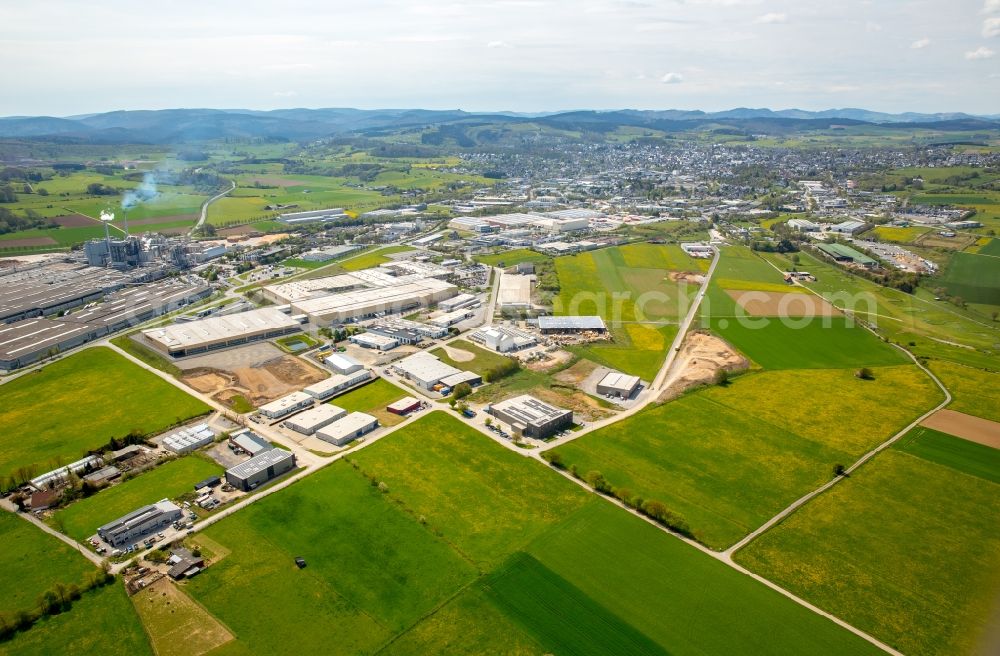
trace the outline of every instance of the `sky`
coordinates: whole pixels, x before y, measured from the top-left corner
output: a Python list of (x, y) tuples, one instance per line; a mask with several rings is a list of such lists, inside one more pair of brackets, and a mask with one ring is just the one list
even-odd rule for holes
[(711, 111), (740, 107), (821, 109), (855, 107), (884, 111), (1000, 113), (1000, 0), (471, 0), (467, 1), (321, 0), (207, 0), (147, 3), (131, 1), (0, 0), (0, 115), (70, 115), (113, 110), (188, 107), (269, 109), (295, 107), (419, 108), (479, 111), (551, 111), (575, 109), (700, 109)]

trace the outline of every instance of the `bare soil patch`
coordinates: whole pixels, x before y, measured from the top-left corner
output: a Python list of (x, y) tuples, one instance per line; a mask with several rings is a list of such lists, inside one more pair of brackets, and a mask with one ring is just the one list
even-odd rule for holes
[(591, 375), (591, 373), (597, 369), (598, 365), (590, 360), (582, 359), (570, 367), (558, 373), (553, 376), (554, 380), (565, 384), (574, 386), (579, 385)]
[(50, 220), (54, 223), (62, 227), (91, 227), (96, 225), (100, 225), (100, 222), (80, 214), (71, 214), (52, 217)]
[(31, 247), (57, 245), (57, 242), (53, 239), (49, 237), (37, 237), (35, 238), (26, 238), (6, 240), (0, 240), (0, 248), (25, 247)]
[(921, 425), (964, 439), (995, 448), (1000, 449), (1000, 423), (947, 409), (941, 409), (923, 421)]
[(577, 390), (571, 386), (548, 388), (534, 388), (529, 393), (546, 402), (558, 407), (572, 410), (576, 416), (591, 422), (606, 418), (614, 414), (614, 412), (601, 406), (597, 400)]
[(573, 354), (564, 350), (557, 350), (544, 353), (545, 359), (532, 360), (524, 365), (527, 369), (534, 371), (547, 371), (562, 365), (572, 359)]
[(189, 370), (182, 380), (187, 384), (200, 392), (211, 395), (220, 402), (229, 404), (235, 396), (243, 396), (256, 406), (266, 403), (315, 383), (328, 377), (326, 373), (316, 367), (290, 355), (283, 355), (276, 358), (257, 364), (237, 366), (225, 370), (208, 367)]
[(732, 298), (751, 316), (774, 317), (829, 317), (842, 316), (842, 312), (823, 299), (813, 294), (787, 293), (752, 291), (726, 290), (727, 294)]
[(723, 369), (729, 372), (741, 371), (749, 367), (749, 361), (737, 352), (727, 343), (716, 336), (701, 332), (691, 332), (686, 337), (677, 358), (675, 372), (666, 382), (664, 389), (658, 400), (662, 402), (678, 397), (690, 388), (712, 383), (718, 370)]
[(250, 225), (243, 225), (239, 226), (231, 227), (218, 230), (217, 234), (221, 236), (236, 236), (252, 234), (260, 234), (259, 230)]
[(680, 272), (670, 271), (668, 275), (671, 282), (685, 282), (700, 285), (704, 280), (704, 275), (699, 273), (691, 272)]
[(444, 345), (443, 348), (448, 357), (456, 362), (468, 362), (475, 359), (475, 354), (465, 350), (453, 347), (448, 345)]

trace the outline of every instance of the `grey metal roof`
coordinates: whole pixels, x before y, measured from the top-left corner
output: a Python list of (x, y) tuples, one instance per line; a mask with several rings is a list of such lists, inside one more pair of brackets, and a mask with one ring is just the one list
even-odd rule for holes
[(238, 465), (227, 470), (226, 474), (232, 474), (238, 478), (242, 479), (246, 479), (272, 466), (278, 465), (290, 458), (294, 460), (294, 454), (283, 449), (274, 448), (263, 452)]
[(604, 321), (600, 316), (538, 316), (539, 329), (562, 329), (601, 330), (606, 329)]

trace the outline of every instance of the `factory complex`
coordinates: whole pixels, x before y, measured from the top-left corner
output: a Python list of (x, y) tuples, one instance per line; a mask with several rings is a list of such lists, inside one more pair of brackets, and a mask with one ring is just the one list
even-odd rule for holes
[(142, 331), (142, 340), (174, 358), (248, 343), (254, 341), (273, 338), (300, 331), (303, 326), (300, 321), (285, 314), (277, 309), (268, 307), (235, 314), (214, 317), (156, 328)]

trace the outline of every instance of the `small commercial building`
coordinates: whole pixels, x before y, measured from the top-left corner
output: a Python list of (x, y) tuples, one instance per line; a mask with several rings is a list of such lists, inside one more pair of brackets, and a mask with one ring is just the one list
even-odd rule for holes
[(116, 467), (112, 465), (108, 465), (84, 476), (83, 480), (93, 484), (102, 484), (120, 477), (122, 472)]
[(507, 353), (534, 346), (537, 342), (535, 336), (515, 329), (503, 327), (489, 327), (477, 332), (472, 336), (475, 341), (481, 342), (484, 346), (500, 353)]
[(162, 530), (181, 518), (182, 514), (181, 508), (166, 498), (158, 502), (140, 508), (116, 520), (98, 528), (97, 533), (100, 538), (113, 547), (126, 546), (143, 539)]
[(190, 550), (183, 548), (177, 548), (172, 551), (167, 563), (170, 567), (168, 571), (168, 576), (174, 580), (178, 580), (194, 576), (204, 568), (204, 560), (202, 556), (195, 556)]
[(359, 412), (353, 412), (345, 417), (315, 432), (315, 436), (327, 442), (341, 447), (377, 428), (379, 424), (378, 419), (373, 416)]
[(713, 251), (711, 246), (702, 242), (691, 242), (689, 243), (681, 243), (680, 245), (683, 251), (689, 256), (695, 258), (711, 258), (713, 254)]
[(598, 394), (625, 399), (629, 399), (639, 389), (641, 382), (638, 376), (629, 375), (615, 371), (611, 371), (603, 377), (596, 387)]
[(305, 411), (287, 420), (284, 425), (290, 429), (304, 435), (311, 435), (320, 429), (346, 416), (348, 411), (333, 405), (327, 404), (322, 404), (311, 409)]
[(541, 334), (574, 334), (586, 332), (606, 333), (607, 329), (604, 320), (599, 316), (540, 316), (537, 321)]
[(501, 421), (510, 425), (512, 430), (520, 432), (523, 436), (542, 439), (571, 426), (573, 422), (573, 411), (558, 408), (529, 395), (522, 395), (487, 406), (486, 412)]
[(424, 339), (424, 335), (417, 331), (407, 328), (386, 324), (374, 324), (367, 327), (365, 335), (379, 335), (394, 339), (398, 344), (409, 345), (417, 345)]
[(449, 388), (453, 388), (462, 383), (466, 383), (474, 387), (480, 385), (483, 381), (481, 375), (471, 371), (461, 371), (441, 379), (439, 383)]
[(411, 396), (407, 396), (388, 405), (385, 409), (389, 412), (398, 415), (405, 415), (421, 407), (421, 402), (416, 398)]
[(469, 309), (458, 309), (428, 320), (430, 324), (447, 329), (449, 327), (473, 316), (474, 312)]
[(180, 430), (164, 438), (161, 445), (166, 449), (174, 453), (180, 454), (187, 453), (212, 443), (215, 438), (215, 434), (208, 425), (207, 423), (201, 423)]
[(62, 467), (56, 469), (34, 478), (28, 481), (32, 488), (40, 491), (60, 486), (67, 481), (71, 472), (76, 475), (80, 475), (90, 470), (94, 470), (100, 468), (104, 463), (100, 457), (95, 455), (91, 455)]
[(394, 370), (400, 375), (423, 389), (429, 390), (445, 379), (456, 374), (464, 372), (439, 360), (436, 356), (422, 351), (402, 359), (392, 365)]
[(294, 453), (283, 449), (273, 448), (259, 454), (240, 464), (226, 470), (226, 479), (229, 484), (243, 491), (249, 491), (295, 468), (296, 460)]
[(349, 374), (335, 374), (329, 378), (304, 388), (303, 391), (319, 401), (324, 401), (331, 398), (348, 389), (371, 379), (372, 375), (370, 371), (366, 369), (362, 369)]
[(324, 361), (326, 365), (336, 373), (344, 375), (353, 373), (364, 368), (362, 364), (356, 360), (346, 355), (339, 353), (333, 353), (326, 357)]
[(394, 338), (381, 334), (367, 332), (350, 336), (349, 341), (362, 347), (382, 351), (388, 351), (399, 346), (399, 342)]
[(444, 300), (438, 303), (438, 309), (439, 309), (445, 312), (451, 312), (455, 310), (473, 305), (479, 301), (478, 297), (467, 293), (462, 293), (450, 299)]
[(269, 441), (259, 435), (248, 429), (244, 429), (230, 435), (229, 442), (230, 446), (235, 449), (239, 449), (247, 453), (251, 456), (255, 456), (274, 447)]
[(273, 419), (278, 419), (312, 406), (314, 402), (314, 397), (303, 391), (294, 392), (264, 405), (259, 408), (259, 413), (268, 418)]

